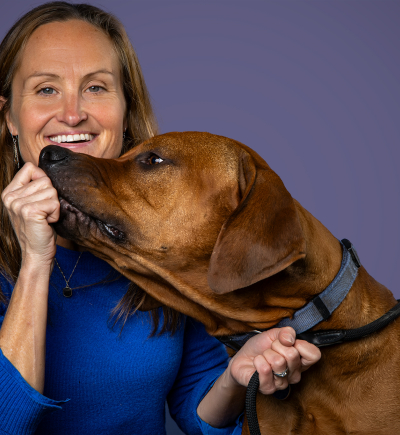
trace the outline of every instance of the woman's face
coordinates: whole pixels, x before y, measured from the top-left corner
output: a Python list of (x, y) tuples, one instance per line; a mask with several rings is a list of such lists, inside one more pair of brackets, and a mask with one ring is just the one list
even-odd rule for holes
[(71, 20), (66, 22), (54, 22), (39, 27), (30, 37), (25, 48), (21, 54), (20, 65), (13, 78), (11, 107), (7, 115), (8, 128), (13, 135), (18, 135), (21, 155), (25, 162), (31, 162), (37, 165), (40, 152), (45, 146), (52, 144), (63, 146), (77, 152), (105, 158), (115, 158), (120, 155), (125, 125), (126, 104), (122, 88), (120, 63), (111, 41), (102, 31), (85, 22), (77, 20)]

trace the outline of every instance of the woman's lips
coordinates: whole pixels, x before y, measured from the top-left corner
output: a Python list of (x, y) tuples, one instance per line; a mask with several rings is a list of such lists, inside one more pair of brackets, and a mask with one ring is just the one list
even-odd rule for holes
[(93, 134), (87, 133), (82, 133), (78, 134), (58, 135), (48, 136), (49, 141), (53, 144), (64, 147), (71, 148), (78, 148), (83, 147), (92, 142), (98, 136)]

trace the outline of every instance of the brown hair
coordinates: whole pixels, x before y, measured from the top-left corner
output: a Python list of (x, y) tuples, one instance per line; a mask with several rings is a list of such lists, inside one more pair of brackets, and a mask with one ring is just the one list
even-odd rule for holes
[[(158, 129), (148, 93), (137, 57), (123, 26), (117, 18), (94, 6), (86, 4), (72, 4), (61, 1), (56, 1), (43, 4), (33, 9), (20, 18), (9, 31), (0, 45), (0, 96), (6, 100), (0, 112), (0, 193), (10, 183), (17, 170), (13, 156), (13, 146), (12, 137), (7, 127), (6, 120), (6, 113), (10, 110), (12, 97), (12, 81), (19, 64), (20, 56), (32, 33), (40, 26), (53, 22), (63, 22), (75, 19), (84, 21), (100, 29), (111, 39), (120, 61), (122, 73), (123, 90), (126, 102), (127, 112), (126, 116), (127, 122), (126, 137), (123, 144), (122, 153), (156, 134)], [(0, 212), (0, 272), (11, 281), (16, 281), (21, 265), (21, 253), (19, 244), (5, 208), (1, 203)], [(117, 318), (125, 321), (143, 302), (146, 294), (133, 283), (117, 307), (119, 311)], [(170, 309), (164, 308), (164, 325), (163, 330), (176, 330), (179, 319), (178, 314)], [(152, 312), (155, 329), (158, 324), (158, 315), (154, 309)], [(0, 291), (0, 302), (7, 303), (4, 294)]]

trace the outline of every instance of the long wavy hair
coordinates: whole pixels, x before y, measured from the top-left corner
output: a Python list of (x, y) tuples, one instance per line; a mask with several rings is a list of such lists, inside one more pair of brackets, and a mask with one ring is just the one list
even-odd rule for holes
[[(86, 4), (72, 4), (61, 1), (56, 1), (43, 4), (33, 9), (24, 15), (14, 24), (0, 44), (0, 96), (6, 100), (0, 110), (0, 193), (9, 184), (15, 175), (17, 170), (13, 155), (13, 145), (12, 138), (6, 123), (6, 113), (10, 110), (12, 98), (12, 82), (19, 65), (24, 48), (33, 32), (40, 26), (53, 22), (63, 22), (71, 20), (81, 20), (90, 24), (103, 31), (112, 41), (120, 62), (122, 74), (123, 89), (127, 110), (126, 116), (127, 122), (127, 129), (122, 151), (123, 153), (158, 133), (158, 128), (151, 104), (149, 95), (137, 57), (121, 22), (114, 16), (94, 6)], [(9, 280), (16, 282), (21, 265), (21, 250), (7, 212), (1, 202), (0, 213), (0, 272)], [(125, 321), (144, 303), (146, 294), (133, 283), (114, 311), (117, 320)], [(179, 320), (179, 314), (169, 308), (163, 307), (164, 321), (162, 332), (176, 330)], [(158, 328), (159, 319), (157, 310), (151, 310), (154, 324), (154, 331)], [(0, 289), (0, 302), (7, 304), (5, 296)]]

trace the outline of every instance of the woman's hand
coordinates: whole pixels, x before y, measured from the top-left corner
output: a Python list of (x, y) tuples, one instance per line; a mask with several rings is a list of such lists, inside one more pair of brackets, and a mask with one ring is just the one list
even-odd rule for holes
[(56, 236), (54, 230), (49, 224), (55, 222), (59, 219), (60, 207), (57, 192), (44, 172), (44, 171), (31, 163), (26, 163), (2, 193), (2, 200), (7, 210), (22, 251), (22, 260), (29, 262), (33, 261), (37, 266), (45, 264), (51, 265), (56, 251)]
[[(259, 390), (262, 394), (271, 394), (278, 390), (286, 389), (289, 384), (294, 384), (299, 382), (301, 378), (301, 373), (317, 362), (321, 356), (320, 350), (312, 344), (302, 340), (295, 340), (295, 331), (289, 327), (283, 328), (275, 328), (260, 334), (251, 338), (231, 360), (228, 369), (231, 380), (233, 386), (238, 385), (247, 386), (252, 376), (256, 370), (259, 374), (260, 385)], [(288, 368), (288, 375), (284, 377), (276, 377), (274, 373), (281, 373), (285, 371)]]
[[(245, 403), (246, 388), (250, 379), (256, 370), (259, 372), (260, 392), (264, 394), (271, 394), (278, 390), (285, 389), (289, 384), (300, 382), (301, 373), (319, 360), (321, 356), (319, 349), (313, 345), (301, 340), (295, 340), (295, 331), (289, 327), (284, 328), (275, 328), (252, 337), (231, 360), (227, 368), (200, 403), (197, 409), (198, 415), (202, 420), (215, 427), (224, 427), (233, 423), (243, 411)], [(278, 373), (284, 372), (288, 368), (288, 375), (282, 378), (274, 376), (273, 372)]]

